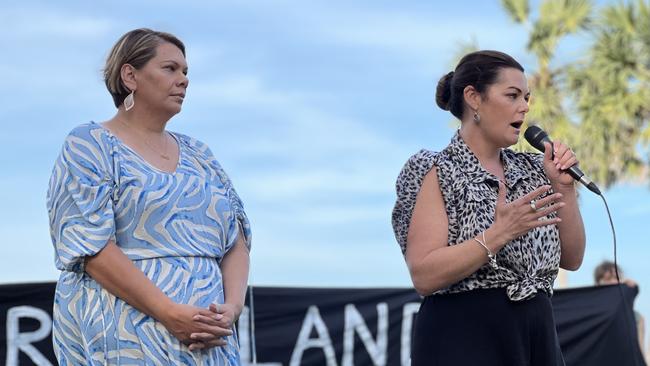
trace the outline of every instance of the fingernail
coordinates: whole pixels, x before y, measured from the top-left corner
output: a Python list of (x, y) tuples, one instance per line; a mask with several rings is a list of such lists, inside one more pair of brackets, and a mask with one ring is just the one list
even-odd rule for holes
[(566, 165), (563, 165), (561, 169), (564, 170), (566, 169)]

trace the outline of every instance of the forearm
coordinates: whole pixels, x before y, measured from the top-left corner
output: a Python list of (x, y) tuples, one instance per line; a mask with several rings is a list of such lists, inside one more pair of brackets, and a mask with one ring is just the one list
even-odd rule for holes
[(234, 247), (230, 249), (222, 261), (221, 268), (223, 279), (225, 303), (231, 304), (237, 307), (239, 314), (244, 305), (247, 287), (249, 270), (249, 253), (244, 241), (244, 236), (240, 233), (237, 242)]
[(139, 269), (130, 260), (113, 241), (109, 241), (107, 245), (97, 254), (86, 259), (85, 270), (91, 277), (110, 293), (120, 298), (138, 310), (162, 322), (168, 310), (174, 303)]
[[(422, 295), (428, 295), (438, 290), (443, 289), (470, 276), (489, 261), (486, 249), (473, 238), (455, 245), (442, 247), (430, 252), (419, 261), (412, 263), (409, 268), (416, 291)], [(495, 228), (491, 228), (485, 231), (485, 242), (492, 253), (496, 254), (507, 242)], [(483, 236), (479, 234), (476, 238), (483, 240)]]
[(560, 266), (565, 269), (570, 270), (577, 270), (582, 263), (585, 250), (585, 233), (583, 221), (579, 209), (576, 188), (573, 185), (569, 186), (553, 186), (554, 191), (563, 194), (564, 207), (558, 209), (557, 214), (563, 220), (557, 226), (559, 231), (561, 247), (561, 255)]

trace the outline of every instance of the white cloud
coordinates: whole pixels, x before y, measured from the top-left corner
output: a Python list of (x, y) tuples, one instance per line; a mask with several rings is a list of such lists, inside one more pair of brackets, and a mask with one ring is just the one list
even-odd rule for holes
[(247, 176), (238, 176), (238, 189), (246, 194), (247, 198), (266, 202), (290, 200), (299, 200), (316, 192), (320, 194), (353, 194), (362, 196), (392, 193), (395, 176), (402, 164), (403, 148), (389, 138), (380, 135), (369, 127), (372, 123), (351, 119), (337, 114), (326, 107), (314, 107), (323, 96), (306, 92), (287, 92), (266, 87), (260, 79), (253, 75), (225, 80), (194, 84), (193, 97), (199, 99), (199, 103), (213, 102), (223, 106), (238, 106), (273, 116), (276, 123), (271, 124), (267, 121), (251, 121), (245, 130), (256, 130), (246, 142), (246, 148), (238, 150), (240, 154), (246, 154), (250, 160), (265, 162), (269, 169), (255, 169), (245, 170)]
[(350, 172), (332, 165), (327, 167), (317, 166), (313, 168), (290, 170), (280, 168), (276, 171), (269, 173), (256, 173), (254, 177), (243, 179), (238, 185), (247, 192), (254, 195), (256, 200), (266, 201), (300, 197), (315, 192), (322, 194), (344, 193), (348, 194), (365, 195), (391, 194), (393, 190), (392, 182), (394, 177), (386, 177), (385, 171), (379, 170), (374, 167), (358, 167)]
[(377, 13), (348, 14), (343, 17), (336, 26), (322, 26), (321, 33), (333, 37), (337, 42), (383, 48), (400, 52), (419, 53), (429, 53), (433, 50), (440, 49), (441, 43), (439, 37), (444, 34), (449, 34), (452, 29), (458, 26), (446, 24), (424, 19), (417, 15), (404, 13), (400, 14), (393, 13), (389, 14), (376, 12)]
[(364, 205), (357, 203), (351, 203), (347, 205), (324, 205), (316, 206), (312, 205), (300, 208), (300, 214), (295, 217), (292, 221), (296, 224), (303, 224), (317, 226), (346, 225), (350, 225), (356, 222), (373, 222), (382, 223), (388, 226), (389, 224), (391, 208), (390, 205), (372, 204)]
[(298, 104), (301, 94), (276, 91), (270, 90), (263, 85), (259, 77), (252, 75), (240, 75), (218, 80), (202, 82), (202, 81), (193, 82), (191, 88), (191, 92), (197, 98), (216, 101), (219, 103), (243, 105), (254, 107), (270, 107), (274, 109), (285, 107), (289, 104)]
[[(353, 3), (335, 3), (325, 2), (321, 4), (311, 2), (292, 5), (292, 11), (282, 14), (285, 32), (295, 33), (295, 29), (303, 29), (295, 38), (307, 37), (311, 43), (318, 41), (322, 44), (330, 44), (354, 46), (377, 51), (383, 51), (396, 59), (405, 60), (418, 71), (429, 74), (433, 68), (444, 66), (439, 62), (452, 63), (459, 43), (476, 39), (480, 47), (498, 49), (508, 52), (523, 51), (527, 41), (527, 33), (523, 28), (517, 33), (517, 26), (510, 22), (504, 11), (500, 12), (498, 3), (489, 9), (492, 16), (486, 17), (481, 11), (465, 13), (461, 16), (455, 14), (443, 15), (430, 8), (424, 10), (415, 4), (405, 4), (396, 8), (378, 7), (360, 7)], [(274, 7), (261, 10), (270, 12), (277, 11)], [(358, 50), (349, 52), (364, 52)]]
[[(322, 238), (322, 232), (314, 232), (313, 235), (294, 237), (288, 235), (270, 238), (258, 235), (251, 251), (251, 283), (255, 285), (322, 286), (411, 286), (407, 268), (398, 246), (394, 241), (354, 239), (348, 238)], [(291, 270), (279, 270), (278, 266), (282, 263)], [(286, 232), (292, 232), (290, 226)]]
[(44, 38), (50, 39), (54, 37), (65, 38), (71, 41), (76, 40), (83, 40), (94, 39), (106, 35), (116, 24), (107, 18), (99, 16), (91, 16), (76, 14), (70, 11), (62, 11), (50, 8), (39, 7), (37, 8), (8, 8), (2, 9), (2, 15), (0, 15), (0, 21), (6, 29), (12, 29), (9, 33), (9, 37), (22, 40), (27, 39), (31, 39), (42, 42)]
[(255, 127), (268, 128), (276, 131), (281, 130), (284, 140), (288, 145), (283, 145), (273, 140), (270, 145), (262, 141), (258, 141), (250, 147), (262, 153), (268, 153), (267, 149), (301, 148), (301, 154), (309, 154), (315, 151), (330, 153), (340, 150), (351, 150), (368, 152), (379, 151), (393, 151), (398, 145), (366, 127), (372, 123), (356, 120), (336, 114), (336, 111), (325, 110), (327, 105), (317, 106), (320, 100), (328, 100), (326, 95), (304, 91), (289, 91), (274, 89), (264, 84), (261, 78), (253, 75), (243, 75), (220, 80), (193, 83), (190, 93), (197, 99), (195, 103), (243, 107), (259, 113), (263, 111), (278, 118), (282, 123), (270, 126), (264, 121), (250, 121), (261, 125)]

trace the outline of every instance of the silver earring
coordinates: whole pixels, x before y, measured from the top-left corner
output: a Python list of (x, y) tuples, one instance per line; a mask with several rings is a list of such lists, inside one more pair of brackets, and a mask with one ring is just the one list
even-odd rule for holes
[(128, 111), (133, 108), (135, 104), (134, 97), (134, 91), (130, 91), (132, 92), (124, 99), (124, 102), (125, 110)]
[(480, 114), (479, 116), (478, 111), (475, 111), (473, 117), (474, 122), (479, 123), (481, 118), (480, 119)]

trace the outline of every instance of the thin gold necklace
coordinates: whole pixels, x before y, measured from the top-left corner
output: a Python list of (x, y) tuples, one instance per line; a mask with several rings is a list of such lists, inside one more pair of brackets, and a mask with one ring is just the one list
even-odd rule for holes
[[(143, 138), (143, 140), (149, 149), (157, 154), (162, 158), (166, 160), (170, 160), (170, 155), (166, 154), (167, 150), (167, 145), (168, 139), (166, 135), (165, 134), (164, 148), (164, 152), (166, 153), (161, 153), (160, 151), (156, 149), (149, 143), (147, 138), (139, 133), (136, 129), (120, 119), (116, 118), (116, 120), (125, 126), (129, 129), (135, 132), (139, 137)], [(166, 131), (163, 132), (167, 133)]]

